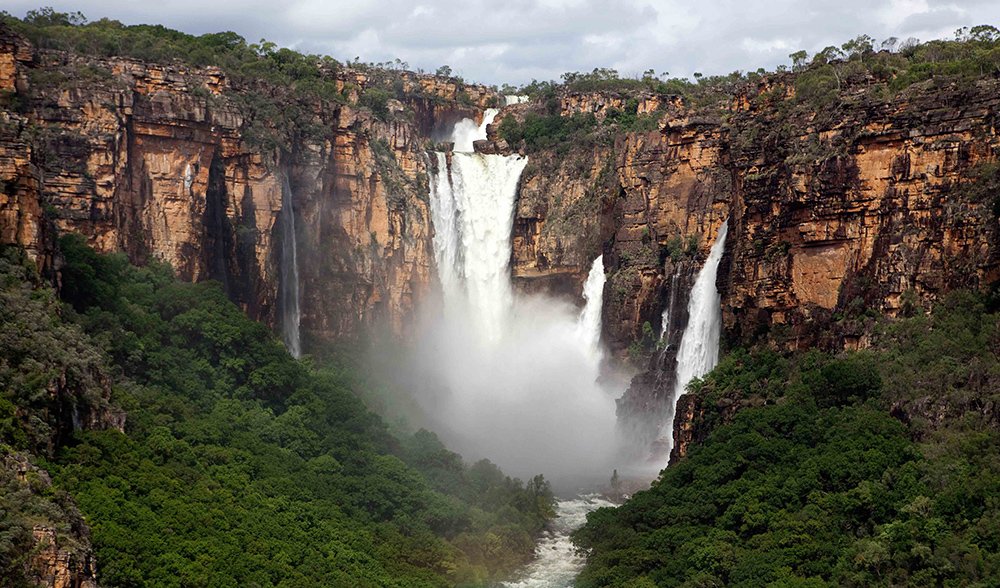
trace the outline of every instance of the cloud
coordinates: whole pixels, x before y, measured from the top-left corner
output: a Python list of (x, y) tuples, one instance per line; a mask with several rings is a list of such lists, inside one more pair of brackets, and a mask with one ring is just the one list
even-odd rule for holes
[[(470, 80), (493, 83), (556, 79), (565, 71), (588, 71), (596, 67), (614, 67), (625, 74), (638, 74), (648, 68), (686, 77), (696, 71), (719, 74), (789, 63), (788, 54), (803, 48), (811, 53), (865, 33), (881, 40), (889, 36), (930, 38), (949, 35), (959, 27), (1000, 21), (1000, 4), (992, 0), (708, 0), (622, 0), (616, 3), (599, 0), (349, 0), (289, 0), (284, 3), (261, 0), (217, 0), (211, 3), (192, 0), (152, 3), (118, 0), (56, 1), (51, 4), (59, 11), (81, 11), (92, 19), (107, 16), (128, 23), (159, 23), (195, 34), (231, 29), (252, 41), (265, 38), (302, 51), (328, 54), (343, 60), (385, 61), (399, 58), (415, 68), (431, 71), (445, 63)], [(6, 10), (18, 16), (38, 6), (37, 1), (8, 0)]]

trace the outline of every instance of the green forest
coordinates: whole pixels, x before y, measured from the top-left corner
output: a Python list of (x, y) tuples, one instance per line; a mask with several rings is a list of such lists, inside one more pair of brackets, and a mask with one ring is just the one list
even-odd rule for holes
[(786, 356), (765, 348), (731, 351), (710, 375), (691, 386), (706, 408), (702, 424), (712, 430), (706, 440), (664, 471), (649, 490), (638, 492), (621, 508), (596, 510), (573, 538), (592, 555), (577, 584), (582, 587), (601, 586), (993, 586), (1000, 575), (1000, 439), (995, 408), (1000, 397), (1000, 313), (995, 299), (967, 292), (955, 292), (929, 313), (884, 323), (871, 350), (835, 355), (814, 351)]
[[(60, 240), (65, 261), (59, 298), (12, 247), (0, 259), (0, 330), (4, 352), (0, 365), (0, 447), (7, 458), (31, 452), (36, 463), (52, 475), (51, 485), (37, 481), (26, 488), (8, 475), (0, 483), (12, 490), (0, 496), (0, 567), (15, 586), (26, 585), (23, 563), (31, 548), (29, 528), (41, 520), (69, 538), (82, 519), (89, 523), (103, 586), (430, 586), (479, 585), (531, 559), (535, 535), (552, 515), (552, 492), (541, 475), (525, 482), (507, 477), (489, 461), (467, 464), (426, 431), (398, 439), (356, 397), (362, 382), (347, 369), (294, 361), (264, 325), (248, 320), (215, 283), (181, 284), (164, 264), (135, 268), (121, 255), (97, 255), (74, 235)], [(92, 415), (126, 410), (125, 430), (81, 431), (65, 415)], [(49, 395), (54, 380), (66, 394)]]
[[(488, 136), (497, 157), (534, 157), (531, 189), (564, 158), (575, 157), (594, 186), (580, 199), (607, 271), (605, 311), (633, 294), (621, 285), (633, 272), (644, 297), (616, 318), (636, 327), (631, 346), (605, 361), (640, 371), (669, 345), (656, 323), (668, 269), (702, 263), (701, 237), (723, 209), (735, 216), (753, 182), (774, 182), (763, 194), (767, 206), (782, 207), (771, 168), (810, 182), (791, 185), (787, 215), (830, 239), (791, 242), (800, 226), (769, 242), (733, 232), (764, 255), (761, 265), (791, 263), (790, 248), (840, 244), (876, 227), (840, 221), (850, 215), (891, 216), (850, 193), (823, 190), (857, 171), (847, 158), (856, 138), (899, 123), (898, 156), (868, 160), (887, 192), (921, 174), (939, 177), (942, 197), (919, 206), (954, 209), (949, 217), (912, 215), (915, 222), (955, 224), (938, 241), (974, 234), (989, 213), (961, 215), (982, 202), (1000, 219), (1000, 115), (988, 96), (1000, 75), (1000, 30), (990, 25), (961, 28), (950, 38), (922, 42), (864, 35), (814, 53), (794, 51), (787, 67), (683, 78), (602, 68), (500, 89), (473, 104), (466, 81), (439, 67), (452, 98), (426, 93), (403, 61), (372, 64), (308, 54), (229, 31), (199, 35), (42, 8), (18, 18), (0, 10), (0, 31), (20, 34), (49, 61), (25, 70), (26, 92), (15, 89), (0, 93), (1, 164), (32, 151), (0, 181), (0, 212), (33, 189), (51, 263), (42, 264), (15, 245), (0, 245), (0, 588), (37, 588), (32, 561), (46, 546), (36, 531), (51, 528), (61, 551), (80, 560), (92, 554), (101, 587), (490, 587), (523, 571), (557, 516), (557, 500), (543, 471), (527, 479), (513, 478), (487, 459), (469, 461), (429, 431), (389, 425), (385, 403), (400, 399), (363, 359), (365, 342), (319, 341), (302, 360), (293, 358), (269, 326), (249, 319), (218, 282), (183, 283), (164, 262), (135, 266), (124, 253), (98, 254), (81, 235), (56, 233), (57, 220), (84, 226), (106, 199), (147, 197), (144, 189), (115, 183), (148, 181), (149, 170), (118, 170), (119, 162), (97, 162), (84, 147), (55, 163), (56, 146), (75, 151), (61, 120), (43, 129), (30, 120), (34, 108), (58, 109), (64, 90), (119, 82), (105, 58), (126, 58), (222, 71), (226, 97), (240, 114), (240, 157), (288, 162), (301, 137), (326, 139), (302, 158), (355, 159), (316, 178), (332, 196), (309, 213), (355, 215), (359, 242), (379, 246), (372, 203), (350, 209), (334, 190), (356, 180), (359, 192), (382, 185), (397, 201), (383, 229), (404, 244), (383, 253), (387, 266), (426, 263), (404, 287), (416, 290), (434, 277), (433, 252), (410, 250), (409, 234), (434, 239), (424, 208), (401, 215), (407, 190), (429, 203), (430, 172), (395, 160), (404, 142), (417, 158), (454, 147), (420, 135), (412, 124), (418, 112), (439, 123), (519, 93), (531, 99), (503, 112)], [(850, 299), (844, 274), (837, 304), (818, 313), (823, 348), (804, 350), (784, 339), (795, 325), (776, 320), (755, 333), (724, 333), (722, 359), (714, 370), (691, 383), (694, 439), (687, 452), (620, 505), (593, 511), (571, 537), (583, 566), (575, 586), (649, 588), (879, 586), (1000, 587), (1000, 291), (947, 290), (997, 279), (997, 228), (990, 225), (990, 267), (932, 253), (948, 244), (923, 242), (913, 272), (970, 273), (960, 281), (896, 272), (885, 296), (900, 296), (899, 316), (888, 318), (864, 297)], [(674, 203), (648, 199), (645, 189), (694, 161), (684, 150), (694, 134), (669, 139), (645, 160), (625, 160), (624, 143), (667, 134), (675, 110), (693, 133), (712, 128), (726, 166), (716, 179), (692, 172), (703, 216)], [(514, 260), (561, 287), (583, 245), (543, 231), (578, 178), (559, 177), (565, 189), (518, 218)], [(75, 165), (92, 201), (53, 202), (44, 191), (47, 172)], [(937, 89), (951, 105), (920, 120), (900, 121), (889, 111), (919, 95), (928, 104)], [(941, 166), (922, 156), (906, 125), (947, 128), (927, 139), (948, 153)], [(106, 220), (130, 243), (145, 238), (116, 208)], [(906, 186), (880, 206), (905, 208), (928, 195)], [(319, 112), (356, 120), (342, 136), (317, 123)], [(564, 97), (599, 92), (601, 106), (572, 111)], [(873, 292), (882, 275), (855, 268), (843, 271)], [(219, 98), (202, 87), (189, 89), (208, 111)], [(846, 330), (863, 336), (862, 350), (843, 351)], [(366, 144), (375, 160), (370, 176), (352, 175), (364, 163)], [(361, 285), (388, 281), (373, 264)], [(835, 144), (820, 137), (841, 132), (850, 139)], [(331, 275), (351, 272), (331, 262)], [(916, 232), (885, 237), (916, 240)], [(877, 256), (891, 244), (871, 244)]]

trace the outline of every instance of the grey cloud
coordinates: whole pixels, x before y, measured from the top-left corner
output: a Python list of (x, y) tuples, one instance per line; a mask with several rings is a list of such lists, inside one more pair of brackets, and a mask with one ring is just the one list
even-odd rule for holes
[[(813, 53), (828, 45), (838, 45), (862, 33), (876, 38), (948, 35), (957, 27), (1000, 21), (1000, 4), (993, 0), (701, 0), (626, 0), (618, 3), (598, 0), (510, 0), (503, 2), (484, 0), (291, 0), (284, 5), (266, 0), (220, 0), (210, 3), (182, 0), (155, 4), (121, 0), (81, 0), (75, 2), (51, 1), (57, 10), (80, 10), (92, 19), (107, 16), (129, 23), (159, 23), (196, 34), (232, 29), (252, 41), (264, 38), (305, 51), (328, 53), (341, 60), (360, 56), (365, 61), (402, 60), (429, 71), (446, 62), (467, 78), (488, 83), (521, 82), (537, 79), (556, 79), (565, 71), (588, 71), (595, 67), (615, 67), (624, 73), (638, 73), (649, 68), (678, 75), (726, 73), (788, 63), (788, 54), (800, 48)], [(37, 6), (37, 1), (7, 0), (7, 10), (18, 15)]]
[(967, 22), (962, 12), (952, 6), (946, 6), (910, 15), (899, 25), (902, 32), (909, 34), (931, 31), (938, 31), (945, 29), (951, 32), (963, 25), (976, 24)]

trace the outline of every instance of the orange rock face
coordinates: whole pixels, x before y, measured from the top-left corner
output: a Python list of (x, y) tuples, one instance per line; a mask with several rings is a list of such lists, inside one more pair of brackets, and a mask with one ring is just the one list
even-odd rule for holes
[[(818, 333), (835, 312), (847, 318), (868, 311), (892, 316), (900, 311), (905, 297), (926, 308), (941, 294), (960, 287), (985, 287), (1000, 278), (997, 219), (993, 201), (971, 195), (967, 188), (986, 164), (994, 162), (998, 139), (992, 122), (1000, 106), (996, 83), (990, 80), (969, 88), (914, 86), (889, 103), (873, 103), (860, 97), (848, 97), (842, 115), (832, 120), (815, 115), (795, 121), (799, 132), (770, 144), (734, 149), (735, 180), (732, 201), (733, 216), (739, 229), (730, 247), (731, 269), (723, 288), (726, 327), (742, 337), (783, 324), (800, 346), (818, 342), (837, 347), (854, 347), (863, 342), (864, 332), (845, 330), (822, 342)], [(736, 113), (732, 125), (746, 129), (765, 114), (752, 110)]]
[[(604, 340), (619, 359), (631, 357), (644, 369), (619, 404), (619, 414), (652, 443), (673, 389), (673, 353), (686, 320), (687, 293), (724, 219), (729, 219), (729, 234), (717, 284), (722, 296), (725, 336), (731, 343), (746, 344), (764, 337), (784, 347), (858, 348), (867, 345), (872, 314), (893, 316), (909, 305), (927, 308), (942, 295), (955, 288), (985, 288), (1000, 280), (1000, 198), (975, 189), (978, 175), (993, 173), (1000, 144), (994, 122), (1000, 112), (1000, 84), (991, 79), (962, 87), (931, 82), (912, 87), (888, 101), (865, 94), (865, 88), (847, 89), (834, 110), (816, 110), (795, 99), (793, 91), (769, 92), (771, 103), (751, 93), (732, 101), (724, 112), (687, 111), (668, 100), (661, 112), (660, 131), (619, 135), (614, 146), (598, 146), (593, 160), (614, 160), (613, 182), (585, 180), (592, 172), (590, 147), (571, 149), (569, 155), (536, 154), (541, 171), (526, 170), (515, 223), (514, 270), (525, 290), (561, 275), (575, 278), (565, 289), (579, 291), (579, 280), (592, 256), (603, 251), (609, 275), (604, 300)], [(614, 95), (601, 100), (570, 95), (562, 107), (563, 114), (615, 107)], [(689, 427), (694, 404), (682, 404), (674, 431), (680, 453), (696, 435)], [(665, 354), (654, 350), (665, 305), (675, 299)], [(589, 189), (597, 205), (580, 214), (569, 214), (562, 200), (570, 202)], [(571, 246), (591, 248), (583, 255), (566, 253)]]
[[(996, 158), (997, 83), (988, 80), (969, 87), (917, 86), (886, 102), (848, 89), (834, 112), (811, 112), (779, 78), (712, 113), (686, 109), (676, 98), (639, 95), (638, 113), (660, 113), (659, 131), (624, 134), (559, 153), (534, 153), (523, 177), (514, 222), (511, 272), (520, 289), (577, 297), (591, 260), (603, 252), (609, 276), (604, 314), (605, 340), (620, 359), (646, 329), (657, 333), (673, 281), (680, 290), (705, 256), (724, 218), (730, 219), (730, 235), (720, 280), (728, 336), (744, 340), (775, 331), (793, 345), (863, 346), (865, 335), (844, 321), (833, 336), (819, 335), (833, 322), (865, 308), (891, 315), (910, 303), (926, 305), (950, 288), (987, 285), (998, 278), (994, 203), (968, 198), (963, 190), (981, 164)], [(0, 238), (21, 245), (44, 266), (50, 265), (54, 231), (82, 232), (97, 249), (126, 251), (137, 263), (162, 258), (188, 280), (216, 279), (255, 318), (275, 323), (280, 268), (282, 191), (287, 177), (297, 221), (304, 334), (322, 340), (356, 334), (381, 322), (401, 334), (419, 299), (431, 287), (433, 274), (424, 151), (460, 117), (473, 116), (499, 99), (491, 90), (433, 76), (405, 74), (400, 77), (407, 104), (391, 100), (387, 120), (351, 104), (375, 73), (344, 70), (336, 78), (349, 103), (298, 104), (318, 131), (275, 150), (252, 135), (246, 111), (232, 97), (240, 94), (219, 70), (150, 65), (131, 60), (90, 60), (54, 52), (35, 54), (18, 38), (6, 34), (0, 45), (0, 86), (23, 94), (33, 79), (30, 109), (4, 112), (0, 133)], [(631, 101), (614, 93), (570, 93), (560, 96), (560, 113), (590, 112), (599, 118)], [(496, 141), (490, 149), (510, 149)]]
[(90, 553), (80, 554), (65, 550), (58, 544), (56, 530), (50, 527), (36, 525), (33, 529), (33, 536), (37, 552), (32, 556), (29, 566), (40, 585), (49, 588), (97, 588), (96, 573), (93, 557)]
[[(183, 280), (219, 280), (229, 295), (253, 317), (275, 325), (280, 281), (282, 192), (287, 179), (297, 223), (303, 335), (316, 341), (355, 336), (379, 323), (400, 334), (421, 295), (429, 290), (432, 273), (431, 230), (428, 211), (425, 150), (434, 131), (499, 99), (487, 89), (415, 74), (403, 74), (407, 105), (390, 99), (388, 122), (350, 104), (368, 81), (368, 75), (347, 69), (335, 73), (348, 103), (295, 103), (316, 130), (276, 149), (259, 138), (261, 121), (249, 121), (240, 93), (262, 90), (233, 88), (219, 69), (149, 64), (127, 59), (100, 60), (44, 51), (34, 61), (22, 59), (24, 42), (8, 31), (0, 44), (0, 84), (13, 87), (7, 80), (36, 80), (34, 87), (16, 90), (30, 105), (24, 114), (0, 113), (10, 122), (0, 125), (0, 240), (24, 246), (43, 268), (50, 267), (56, 233), (77, 232), (100, 251), (125, 251), (135, 263), (161, 260), (170, 263)], [(281, 101), (280, 89), (266, 99)]]
[[(997, 219), (992, 200), (967, 196), (965, 191), (982, 164), (995, 161), (998, 141), (993, 123), (1000, 107), (996, 81), (985, 81), (968, 88), (917, 86), (884, 103), (858, 93), (845, 95), (834, 118), (795, 102), (793, 91), (783, 93), (791, 114), (780, 120), (776, 104), (760, 104), (749, 95), (733, 101), (725, 121), (717, 115), (687, 111), (667, 99), (661, 110), (660, 132), (621, 135), (614, 146), (586, 147), (559, 157), (539, 153), (524, 175), (515, 223), (514, 274), (528, 290), (564, 275), (573, 279), (563, 290), (576, 290), (591, 258), (603, 251), (609, 274), (604, 310), (605, 340), (621, 358), (631, 342), (641, 339), (644, 322), (659, 332), (660, 316), (670, 294), (668, 286), (678, 264), (704, 259), (723, 219), (730, 218), (730, 233), (720, 279), (726, 329), (732, 338), (749, 340), (761, 333), (777, 333), (786, 344), (855, 347), (865, 342), (864, 330), (848, 321), (828, 330), (835, 315), (848, 318), (864, 309), (894, 316), (907, 299), (927, 308), (939, 295), (957, 287), (984, 287), (1000, 278)], [(613, 107), (617, 96), (568, 95), (563, 99), (562, 114)], [(613, 182), (595, 180), (599, 161), (613, 161)]]

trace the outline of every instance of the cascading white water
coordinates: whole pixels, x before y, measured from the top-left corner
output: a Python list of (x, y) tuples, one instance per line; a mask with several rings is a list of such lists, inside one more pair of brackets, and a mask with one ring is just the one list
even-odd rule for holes
[(508, 106), (526, 103), (529, 99), (529, 97), (525, 95), (504, 95), (504, 105)]
[(498, 109), (490, 108), (484, 111), (483, 118), (481, 122), (477, 124), (473, 119), (463, 119), (456, 124), (453, 129), (451, 138), (454, 144), (453, 151), (460, 153), (472, 153), (474, 150), (474, 141), (487, 138), (486, 127), (491, 124), (499, 112)]
[[(455, 125), (452, 154), (434, 153), (436, 168), (430, 176), (431, 210), (434, 227), (434, 253), (442, 288), (444, 316), (434, 320), (420, 347), (427, 356), (420, 362), (428, 380), (441, 383), (446, 390), (434, 390), (420, 399), (434, 429), (469, 458), (489, 457), (510, 473), (524, 477), (541, 473), (563, 487), (606, 480), (614, 454), (614, 394), (604, 391), (597, 382), (602, 354), (600, 339), (604, 282), (603, 255), (593, 261), (583, 288), (584, 308), (578, 311), (571, 304), (540, 296), (514, 296), (510, 275), (511, 235), (517, 186), (527, 158), (473, 153), (473, 142), (483, 138), (497, 111), (487, 110), (480, 125), (468, 119)], [(538, 559), (526, 570), (525, 580), (512, 586), (569, 586), (583, 562), (569, 541), (569, 533), (585, 521), (586, 512), (608, 503), (593, 496), (559, 500), (556, 521), (538, 546)]]
[(453, 136), (455, 145), (449, 170), (447, 154), (436, 152), (438, 173), (431, 178), (432, 208), (435, 230), (434, 248), (447, 311), (453, 314), (467, 311), (467, 316), (477, 324), (477, 331), (488, 340), (496, 340), (500, 335), (513, 304), (509, 275), (510, 235), (518, 180), (527, 162), (526, 158), (472, 153), (473, 141), (486, 137), (486, 127), (498, 113), (495, 109), (488, 109), (480, 126), (466, 118), (456, 125)]
[(584, 308), (580, 315), (578, 323), (578, 332), (582, 342), (591, 352), (591, 359), (595, 365), (599, 365), (603, 355), (600, 339), (601, 331), (601, 316), (603, 300), (603, 291), (606, 279), (603, 262), (603, 254), (595, 259), (591, 266), (583, 288)]
[(600, 309), (604, 275), (601, 259), (595, 260), (585, 292), (586, 304), (582, 313), (569, 303), (540, 296), (514, 296), (510, 273), (511, 236), (517, 187), (526, 157), (472, 153), (473, 142), (486, 137), (486, 126), (497, 114), (487, 109), (480, 125), (468, 119), (454, 126), (452, 154), (436, 153), (430, 183), (435, 259), (442, 288), (444, 314), (434, 319), (420, 344), (420, 369), (435, 386), (418, 396), (429, 425), (469, 458), (489, 457), (510, 473), (524, 477), (540, 473), (565, 485), (575, 484), (582, 476), (605, 481), (614, 453), (614, 400), (598, 383), (600, 355)]
[(586, 562), (586, 557), (577, 551), (570, 538), (570, 534), (586, 522), (586, 515), (597, 508), (616, 506), (598, 495), (591, 494), (581, 496), (568, 500), (561, 500), (557, 505), (557, 518), (552, 528), (545, 532), (539, 541), (536, 550), (537, 558), (525, 568), (525, 576), (517, 581), (505, 583), (508, 588), (570, 588), (576, 576)]
[(714, 368), (718, 362), (721, 330), (721, 297), (716, 285), (719, 264), (724, 251), (728, 228), (728, 219), (721, 226), (705, 263), (698, 275), (691, 291), (688, 307), (688, 324), (684, 331), (678, 350), (674, 392), (666, 422), (662, 433), (668, 444), (668, 453), (672, 449), (673, 435), (673, 424), (678, 400), (685, 392), (687, 385), (695, 378), (702, 377)]
[(281, 282), (280, 289), (282, 318), (281, 323), (283, 341), (290, 354), (296, 358), (301, 357), (300, 322), (300, 295), (295, 220), (292, 191), (287, 177), (285, 177), (282, 186), (282, 208), (280, 219), (282, 232), (281, 241)]

